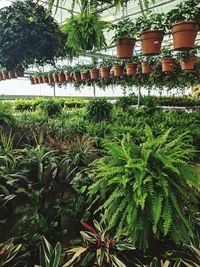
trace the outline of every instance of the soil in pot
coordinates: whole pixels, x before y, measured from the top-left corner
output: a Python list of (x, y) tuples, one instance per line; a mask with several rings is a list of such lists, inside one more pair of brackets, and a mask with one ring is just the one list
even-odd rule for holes
[(64, 73), (60, 73), (59, 75), (58, 73), (59, 82), (63, 82), (67, 79), (65, 79), (65, 74)]
[(90, 72), (90, 76), (92, 80), (97, 80), (99, 77), (99, 69), (91, 69)]
[(173, 40), (174, 50), (185, 50), (194, 48), (196, 37), (199, 30), (199, 26), (197, 23), (193, 22), (182, 22), (173, 25), (171, 30), (173, 35)]
[(142, 72), (143, 74), (147, 74), (152, 72), (152, 68), (147, 62), (143, 62), (141, 63), (142, 67)]
[(9, 71), (8, 74), (10, 79), (15, 78), (16, 78), (15, 72), (13, 71)]
[(163, 31), (150, 30), (143, 32), (141, 35), (142, 49), (143, 55), (158, 55), (160, 54), (161, 46), (163, 39), (164, 35)]
[(101, 68), (100, 71), (100, 76), (103, 78), (109, 78), (110, 76), (110, 68)]
[(180, 63), (182, 71), (183, 70), (187, 70), (185, 71), (189, 70), (193, 70), (194, 68), (197, 57), (195, 56), (191, 56), (187, 59), (180, 59)]
[(173, 72), (174, 70), (175, 64), (175, 60), (173, 58), (169, 57), (165, 57), (164, 59), (163, 57), (161, 61), (162, 65), (162, 71), (165, 72)]
[(119, 65), (114, 65), (113, 67), (114, 75), (115, 77), (119, 77), (123, 75), (123, 67)]
[(122, 58), (120, 59), (127, 58), (131, 58), (133, 55), (133, 50), (135, 45), (136, 39), (132, 38), (128, 39), (130, 38), (123, 38), (117, 43), (116, 44), (117, 54), (117, 58)]
[(89, 78), (89, 72), (83, 72), (79, 73), (81, 74), (81, 80), (88, 80)]
[(58, 74), (54, 74), (53, 77), (55, 83), (58, 83), (59, 81), (59, 79)]
[(137, 64), (133, 63), (127, 63), (126, 66), (126, 71), (128, 76), (131, 76), (136, 75), (137, 69)]
[(81, 80), (81, 76), (80, 72), (75, 72), (74, 74), (73, 72), (73, 76), (75, 80), (76, 81), (80, 81)]

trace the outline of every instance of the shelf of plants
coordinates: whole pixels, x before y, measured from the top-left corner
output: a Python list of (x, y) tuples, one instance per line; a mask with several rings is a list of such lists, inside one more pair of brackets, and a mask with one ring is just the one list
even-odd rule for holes
[[(113, 102), (103, 98), (86, 99), (62, 98), (50, 98), (20, 99), (8, 102), (0, 101), (0, 263), (2, 267), (143, 267), (200, 267), (200, 207), (199, 203), (200, 191), (200, 128), (200, 100), (196, 98), (140, 96), (141, 108), (134, 107), (138, 102), (137, 96), (133, 95), (117, 98)], [(36, 1), (16, 1), (11, 5), (0, 10), (0, 80), (26, 76), (30, 66), (35, 65), (45, 69), (51, 65), (50, 71), (34, 72), (30, 78), (32, 84), (44, 83), (65, 86), (70, 83), (77, 87), (88, 86), (97, 86), (105, 88), (111, 85), (120, 85), (124, 88), (134, 87), (160, 90), (183, 89), (200, 84), (200, 67), (198, 37), (200, 21), (200, 0), (185, 0), (163, 13), (157, 13), (152, 6), (160, 1), (88, 0), (72, 1), (71, 17), (60, 27), (50, 14), (53, 7), (67, 6), (65, 11), (70, 9), (67, 1), (49, 0), (47, 10)], [(113, 8), (124, 14), (127, 5), (135, 2), (142, 12), (136, 19), (124, 17), (116, 23), (109, 23), (101, 20), (101, 11)], [(112, 42), (116, 46), (117, 56), (101, 58), (101, 54), (109, 45), (105, 36), (108, 28), (113, 37)], [(93, 54), (91, 64), (74, 64), (74, 60), (89, 53)], [(182, 110), (172, 111), (164, 110), (160, 106), (185, 106), (190, 111)], [(72, 63), (67, 66), (58, 66), (57, 61), (68, 57)]]

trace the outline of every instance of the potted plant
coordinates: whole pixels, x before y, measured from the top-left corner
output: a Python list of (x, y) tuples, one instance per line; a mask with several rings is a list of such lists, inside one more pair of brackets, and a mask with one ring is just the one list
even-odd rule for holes
[(10, 79), (17, 78), (16, 75), (15, 71), (9, 71), (8, 74)]
[(168, 49), (169, 48), (166, 48), (162, 49), (161, 53), (162, 59), (161, 57), (162, 71), (165, 72), (170, 72), (174, 71), (175, 63), (175, 59), (173, 58), (173, 54), (172, 50)]
[(8, 71), (4, 68), (3, 67), (2, 72), (3, 80), (10, 79)]
[(49, 71), (48, 74), (48, 83), (50, 84), (54, 83), (53, 71)]
[(155, 58), (153, 57), (146, 56), (142, 57), (141, 61), (142, 73), (144, 74), (148, 74), (152, 72), (153, 70), (153, 66), (155, 63)]
[(199, 5), (198, 7), (199, 1), (197, 0), (185, 0), (187, 1), (182, 1), (173, 9), (167, 14), (167, 20), (169, 24), (169, 28), (170, 28), (173, 35), (173, 40), (174, 50), (184, 50), (191, 49), (194, 47), (197, 34), (199, 30), (200, 16), (200, 10)]
[(143, 55), (156, 55), (160, 54), (161, 46), (166, 28), (166, 26), (164, 22), (165, 20), (165, 14), (163, 13), (156, 13), (148, 12), (148, 14), (146, 13), (143, 15), (137, 18), (136, 22), (136, 26), (138, 31), (139, 34), (140, 32), (140, 37), (142, 45), (142, 49)]
[(197, 48), (195, 48), (190, 50), (184, 51), (180, 51), (177, 55), (177, 59), (178, 59), (180, 63), (181, 69), (186, 71), (191, 70), (195, 69), (194, 68), (197, 57)]
[(35, 80), (33, 76), (31, 74), (30, 77), (29, 76), (31, 84), (34, 85), (35, 84)]
[(18, 69), (16, 72), (16, 76), (19, 77), (24, 77), (24, 69)]
[(57, 72), (58, 76), (59, 82), (63, 82), (66, 81), (65, 72), (64, 74), (64, 69), (62, 68), (58, 68)]
[(99, 50), (106, 47), (106, 40), (104, 35), (103, 30), (107, 27), (108, 23), (102, 20), (99, 13), (91, 9), (90, 11), (86, 11), (82, 10), (80, 14), (71, 17), (71, 18), (67, 19), (66, 23), (62, 26), (62, 30), (67, 36), (67, 43), (66, 43), (69, 48), (72, 49), (72, 54), (76, 55), (76, 54), (81, 52), (83, 50), (88, 50), (99, 49)]
[(136, 33), (136, 29), (134, 21), (133, 23), (130, 19), (126, 19), (122, 21), (121, 21), (117, 24), (113, 24), (110, 26), (110, 30), (114, 30), (114, 37), (112, 38), (112, 42), (116, 44), (117, 54), (117, 58), (131, 58), (133, 55), (133, 51), (135, 44), (136, 40), (134, 37)]
[(48, 83), (49, 82), (48, 77), (48, 73), (46, 72), (44, 72), (42, 76), (43, 82), (44, 83)]
[(75, 65), (77, 66), (73, 67), (73, 77), (75, 81), (80, 81), (81, 80), (81, 76), (80, 72), (81, 68), (81, 65)]
[(88, 80), (89, 80), (90, 76), (89, 69), (90, 71), (90, 65), (82, 65), (80, 69), (81, 79), (81, 80), (85, 80), (83, 81)]
[(97, 80), (99, 77), (100, 72), (98, 66), (98, 60), (95, 58), (93, 58), (93, 62), (90, 66), (90, 76), (92, 80)]
[(115, 78), (116, 77), (121, 77), (123, 75), (124, 71), (124, 65), (123, 61), (118, 60), (117, 62), (117, 59), (114, 63), (113, 68), (114, 74), (113, 72)]
[(68, 82), (72, 81), (73, 77), (72, 72), (73, 74), (73, 70), (71, 66), (65, 66), (64, 70), (65, 76), (65, 80)]
[(140, 61), (140, 60), (139, 56), (134, 56), (133, 58), (128, 60), (124, 61), (127, 75), (130, 76), (136, 75), (137, 71), (137, 66)]
[(110, 73), (113, 63), (113, 59), (109, 59), (105, 58), (106, 59), (101, 59), (103, 60), (99, 63), (100, 71), (100, 76), (103, 78), (108, 78), (110, 77)]

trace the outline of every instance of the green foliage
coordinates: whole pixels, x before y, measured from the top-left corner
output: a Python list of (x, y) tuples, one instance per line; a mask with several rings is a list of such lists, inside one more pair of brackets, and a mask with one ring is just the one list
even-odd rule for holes
[(44, 101), (39, 104), (39, 108), (48, 114), (49, 118), (50, 117), (54, 116), (60, 113), (62, 108), (62, 105), (60, 103), (56, 103), (54, 100), (50, 99), (45, 101)]
[(92, 121), (99, 122), (103, 120), (109, 120), (111, 115), (112, 109), (112, 104), (107, 100), (104, 98), (99, 98), (97, 99), (91, 100), (86, 107), (87, 111), (87, 117), (89, 121)]
[(28, 0), (26, 1), (16, 1), (11, 5), (0, 10), (0, 36), (1, 34), (0, 43), (0, 64), (9, 70), (18, 70), (23, 69), (36, 62), (42, 64), (45, 62), (52, 62), (55, 57), (59, 57), (65, 55), (65, 43), (66, 37), (60, 30), (58, 25), (51, 16), (47, 17), (44, 7), (33, 2), (33, 1)]
[(10, 104), (6, 103), (4, 103), (0, 101), (0, 127), (2, 128), (13, 127), (15, 124), (15, 119), (13, 115), (12, 114), (12, 106)]
[(160, 239), (164, 237), (168, 238), (178, 244), (180, 244), (193, 238), (194, 223), (191, 214), (197, 210), (195, 193), (191, 188), (192, 185), (199, 189), (199, 181), (193, 169), (187, 161), (194, 157), (194, 147), (190, 145), (191, 139), (185, 134), (177, 136), (173, 140), (169, 140), (170, 130), (158, 137), (154, 137), (150, 128), (146, 126), (145, 131), (146, 138), (140, 145), (136, 145), (129, 137), (123, 139), (121, 146), (107, 141), (104, 146), (108, 149), (108, 154), (94, 163), (94, 167), (97, 171), (98, 181), (89, 187), (90, 197), (97, 197), (103, 202), (99, 209), (104, 211), (104, 219), (109, 220), (109, 229), (116, 230), (118, 237), (125, 230), (131, 237), (134, 243), (144, 248), (149, 247), (149, 241), (153, 239)]
[(125, 267), (127, 266), (124, 258), (121, 252), (127, 251), (131, 251), (135, 249), (133, 245), (130, 242), (130, 240), (122, 239), (117, 241), (115, 237), (111, 238), (109, 232), (107, 232), (105, 228), (94, 219), (94, 228), (84, 222), (81, 222), (86, 231), (82, 231), (80, 232), (82, 240), (81, 244), (67, 251), (67, 254), (72, 258), (66, 263), (65, 263), (63, 267), (72, 266), (70, 267), (79, 266), (102, 266)]

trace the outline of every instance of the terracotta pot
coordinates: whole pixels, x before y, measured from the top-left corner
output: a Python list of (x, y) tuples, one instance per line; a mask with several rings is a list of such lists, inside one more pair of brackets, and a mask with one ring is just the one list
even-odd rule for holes
[(18, 78), (17, 72), (15, 72), (15, 78)]
[(65, 74), (64, 73), (60, 73), (59, 75), (58, 73), (59, 82), (63, 82), (66, 81), (65, 76)]
[(54, 83), (54, 79), (53, 76), (48, 76), (48, 83), (50, 84)]
[(193, 22), (180, 22), (182, 23), (177, 23), (173, 25), (171, 29), (173, 36), (173, 40), (174, 50), (185, 50), (194, 48), (196, 36), (199, 29), (199, 25), (197, 23)]
[(24, 70), (21, 70), (16, 72), (18, 78), (19, 77), (24, 77)]
[(48, 76), (44, 76), (42, 77), (43, 79), (43, 83), (48, 83)]
[(133, 63), (127, 63), (126, 66), (126, 71), (128, 76), (131, 76), (136, 75), (137, 69), (137, 64)]
[(191, 56), (186, 60), (180, 59), (180, 63), (182, 71), (183, 70), (193, 70), (194, 68), (197, 57), (195, 56)]
[(13, 71), (9, 71), (8, 74), (10, 79), (15, 78), (16, 78), (15, 72)]
[(34, 84), (39, 84), (39, 78), (38, 77), (34, 77)]
[(41, 75), (39, 78), (38, 76), (39, 83), (44, 83), (43, 78)]
[(147, 74), (152, 72), (152, 68), (147, 62), (143, 62), (141, 63), (142, 67), (142, 72), (143, 74)]
[(67, 82), (68, 80), (68, 82), (72, 81), (72, 75), (69, 73), (65, 73), (65, 78)]
[(117, 54), (117, 58), (131, 58), (133, 55), (133, 50), (135, 45), (136, 39), (132, 38), (128, 39), (130, 38), (123, 38), (117, 43), (116, 44)]
[(90, 76), (92, 80), (97, 80), (99, 77), (100, 72), (99, 69), (91, 69), (90, 72)]
[(123, 67), (119, 65), (114, 65), (113, 67), (114, 75), (115, 77), (119, 77), (123, 75)]
[(110, 76), (110, 68), (101, 68), (100, 71), (100, 76), (103, 78), (109, 78)]
[(53, 77), (55, 83), (58, 83), (59, 81), (59, 79), (58, 74), (54, 74)]
[(0, 81), (3, 80), (4, 80), (3, 77), (3, 75), (1, 71), (0, 74)]
[(10, 79), (8, 72), (9, 71), (4, 71), (2, 72), (3, 76), (3, 79), (6, 80), (6, 79)]
[(164, 35), (163, 31), (151, 30), (147, 30), (149, 31), (146, 31), (141, 34), (141, 38), (142, 46), (143, 55), (158, 55), (160, 54), (161, 46), (163, 39)]
[(73, 72), (73, 76), (75, 80), (76, 81), (80, 81), (81, 80), (81, 76), (80, 72), (75, 72), (74, 74)]
[(30, 78), (30, 81), (33, 86), (35, 83), (35, 82), (34, 78)]
[(165, 72), (173, 72), (174, 70), (175, 62), (174, 58), (170, 57), (165, 57), (164, 59), (163, 57), (161, 61), (162, 65), (162, 71)]
[(81, 80), (88, 80), (89, 78), (89, 72), (83, 72), (79, 73), (81, 74)]

